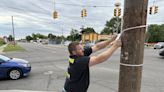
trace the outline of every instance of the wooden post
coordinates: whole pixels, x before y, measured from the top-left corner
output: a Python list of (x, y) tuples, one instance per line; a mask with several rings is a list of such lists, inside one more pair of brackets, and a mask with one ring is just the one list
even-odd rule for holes
[[(132, 29), (123, 33), (122, 38), (121, 36), (122, 40), (121, 57), (120, 65), (119, 84), (119, 88), (118, 92), (140, 92), (141, 86), (142, 68), (143, 61), (144, 47), (145, 30), (146, 28), (144, 27), (142, 28), (140, 28)], [(124, 30), (128, 28), (144, 25), (146, 25), (147, 14), (147, 10), (148, 0), (125, 0), (124, 3), (124, 10), (123, 23), (123, 27), (122, 29)]]

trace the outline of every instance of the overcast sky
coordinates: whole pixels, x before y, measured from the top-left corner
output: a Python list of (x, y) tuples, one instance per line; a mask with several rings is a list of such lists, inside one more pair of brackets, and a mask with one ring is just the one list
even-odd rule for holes
[[(94, 28), (96, 32), (100, 33), (100, 32), (104, 27), (106, 20), (110, 20), (113, 16), (114, 4), (117, 1), (113, 0), (55, 0), (55, 4), (54, 5), (54, 0), (0, 0), (0, 36), (7, 36), (11, 34), (12, 34), (11, 16), (14, 16), (14, 24), (16, 39), (25, 38), (25, 36), (30, 35), (33, 33), (39, 33), (47, 35), (48, 33), (52, 33), (56, 35), (62, 35), (62, 31), (65, 36), (69, 34), (71, 29), (75, 29), (80, 30), (83, 24), (85, 28), (86, 27), (92, 27)], [(148, 24), (164, 24), (164, 0), (156, 0), (156, 5), (159, 6), (159, 10), (157, 14), (153, 15), (148, 15), (147, 25)], [(83, 8), (87, 8), (88, 16), (82, 20), (81, 15), (81, 11)], [(59, 14), (59, 18), (54, 20), (52, 17), (52, 13), (55, 9)], [(123, 10), (124, 4), (124, 0), (120, 0), (121, 4), (122, 12)], [(154, 0), (149, 0), (149, 6), (152, 6)], [(99, 6), (97, 7), (89, 7), (91, 6)]]

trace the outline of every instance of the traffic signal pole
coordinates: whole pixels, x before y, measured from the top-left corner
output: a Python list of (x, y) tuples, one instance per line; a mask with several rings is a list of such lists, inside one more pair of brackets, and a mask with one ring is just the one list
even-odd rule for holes
[(120, 64), (119, 84), (119, 87), (118, 92), (140, 92), (141, 86), (142, 69), (143, 65), (144, 44), (145, 33), (146, 27), (142, 26), (145, 25), (146, 25), (147, 14), (147, 10), (148, 0), (125, 0), (124, 3), (124, 7), (123, 26), (123, 31), (124, 31), (121, 37), (122, 43), (121, 53)]

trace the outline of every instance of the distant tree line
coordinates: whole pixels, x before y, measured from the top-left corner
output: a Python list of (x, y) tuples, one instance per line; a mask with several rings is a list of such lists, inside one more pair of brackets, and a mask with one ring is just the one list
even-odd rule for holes
[(39, 34), (40, 33), (34, 34), (34, 33), (31, 35), (26, 36), (26, 40), (28, 41), (40, 39), (47, 39), (55, 41), (60, 41), (64, 40), (73, 41), (80, 41), (81, 39), (81, 32), (84, 31), (86, 33), (96, 32), (95, 31), (93, 28), (87, 27), (88, 28), (83, 28), (82, 31), (79, 31), (75, 29), (71, 29), (70, 33), (71, 34), (66, 37), (62, 36), (57, 36), (51, 33), (47, 34), (49, 35), (45, 35)]
[(155, 24), (150, 25), (148, 27), (148, 31), (146, 33), (146, 40), (145, 38), (146, 42), (164, 42), (164, 24), (159, 25)]
[[(86, 28), (81, 28), (81, 30), (73, 29), (71, 29), (70, 33), (67, 37), (61, 36), (57, 36), (51, 33), (50, 32), (47, 36), (40, 34), (34, 34), (34, 33), (30, 36), (31, 35), (26, 36), (26, 40), (28, 41), (32, 40), (43, 39), (58, 40), (59, 41), (63, 40), (76, 41), (80, 41), (81, 39), (81, 34), (84, 33), (96, 33), (94, 29), (95, 28), (89, 27), (84, 27)], [(164, 41), (164, 24), (159, 25), (155, 24), (153, 25), (149, 25), (148, 28), (148, 32), (147, 30), (146, 35), (145, 42), (157, 42)], [(110, 19), (111, 20), (106, 21), (105, 27), (100, 31), (100, 34), (105, 35), (107, 35), (115, 33), (120, 33), (121, 27), (121, 18), (117, 17), (114, 17)], [(10, 40), (12, 40), (12, 37), (9, 37)]]

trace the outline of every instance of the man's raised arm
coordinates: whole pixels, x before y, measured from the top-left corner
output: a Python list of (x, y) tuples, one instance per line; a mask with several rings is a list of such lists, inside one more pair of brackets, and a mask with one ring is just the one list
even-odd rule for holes
[(96, 44), (92, 47), (92, 52), (95, 52), (104, 48), (110, 44), (110, 43), (116, 39), (117, 35), (112, 35), (111, 39), (109, 39), (105, 41), (100, 42)]

